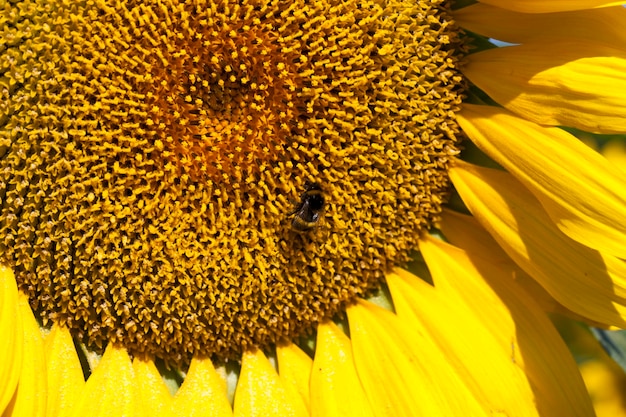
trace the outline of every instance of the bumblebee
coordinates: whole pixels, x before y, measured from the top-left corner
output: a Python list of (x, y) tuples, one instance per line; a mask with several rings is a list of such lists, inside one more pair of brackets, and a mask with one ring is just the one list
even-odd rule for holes
[(322, 215), (325, 203), (325, 199), (321, 187), (316, 183), (306, 186), (306, 191), (302, 194), (300, 203), (296, 210), (291, 213), (295, 215), (292, 221), (292, 229), (299, 232), (306, 232), (316, 227)]

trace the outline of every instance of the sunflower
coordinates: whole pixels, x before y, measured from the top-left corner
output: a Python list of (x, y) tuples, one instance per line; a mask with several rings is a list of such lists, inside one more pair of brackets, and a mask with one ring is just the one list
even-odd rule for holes
[[(497, 415), (588, 416), (594, 413), (576, 364), (546, 313), (558, 313), (607, 328), (626, 328), (626, 240), (624, 182), (618, 170), (569, 132), (625, 133), (626, 54), (623, 50), (626, 10), (609, 1), (492, 0), (451, 10), (448, 1), (365, 0), (119, 1), (30, 0), (2, 4), (0, 167), (0, 379), (0, 408), (5, 415), (88, 416), (132, 415), (299, 416)], [(489, 37), (512, 44), (501, 49), (485, 42)]]

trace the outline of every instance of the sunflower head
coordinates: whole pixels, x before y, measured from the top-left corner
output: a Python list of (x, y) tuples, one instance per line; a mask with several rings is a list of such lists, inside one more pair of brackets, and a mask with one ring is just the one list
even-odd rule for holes
[[(447, 8), (449, 1), (266, 0), (118, 1), (13, 0), (0, 5), (0, 332), (0, 412), (4, 415), (159, 415), (351, 415), (592, 416), (592, 405), (575, 362), (546, 311), (601, 327), (626, 328), (626, 209), (624, 175), (573, 135), (617, 134), (626, 131), (624, 33), (626, 9), (606, 0), (470, 0), (453, 13), (455, 21), (483, 43), (457, 67), (466, 50)], [(408, 265), (420, 278), (400, 267), (417, 247), (424, 262)], [(459, 155), (460, 128), (475, 147)], [(442, 208), (453, 185), (459, 200)], [(470, 98), (460, 103), (465, 83), (472, 85)], [(54, 326), (43, 330), (35, 315)], [(315, 330), (315, 340), (298, 338)], [(510, 43), (496, 48), (491, 38)]]
[(376, 288), (385, 271), (405, 261), (421, 235), (437, 219), (448, 191), (447, 167), (459, 144), (453, 115), (460, 103), (460, 78), (456, 68), (460, 43), (440, 2), (372, 1), (270, 1), (232, 2), (125, 2), (112, 7), (102, 2), (75, 3), (32, 1), (10, 10), (8, 17), (13, 27), (4, 56), (2, 151), (0, 166), (2, 261), (15, 268), (20, 288), (30, 296), (31, 304), (44, 318), (68, 326), (79, 339), (98, 348), (110, 342), (122, 344), (134, 354), (148, 353), (178, 362), (198, 353), (234, 358), (248, 347), (263, 346), (302, 335), (355, 299)]

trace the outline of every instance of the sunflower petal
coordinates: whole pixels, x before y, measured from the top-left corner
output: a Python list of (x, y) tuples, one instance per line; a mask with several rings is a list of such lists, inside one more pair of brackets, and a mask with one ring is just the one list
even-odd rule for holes
[(507, 9), (525, 13), (547, 13), (568, 11), (575, 10), (580, 10), (621, 5), (623, 1), (593, 0), (479, 0), (483, 3)]
[[(173, 417), (172, 406), (172, 397), (153, 361), (135, 358), (133, 361), (133, 368), (135, 375), (138, 394), (144, 415), (152, 417)], [(181, 414), (187, 416), (192, 414)]]
[(45, 339), (44, 344), (47, 368), (48, 394), (46, 412), (46, 416), (65, 416), (78, 400), (85, 384), (85, 379), (72, 337), (67, 329), (59, 326), (55, 325)]
[(81, 397), (75, 405), (70, 414), (74, 417), (91, 416), (89, 417), (134, 416), (142, 416), (136, 392), (134, 373), (130, 359), (127, 353), (124, 349), (108, 345), (98, 365), (88, 379), (82, 392)]
[(227, 417), (232, 416), (232, 409), (227, 397), (227, 391), (225, 382), (217, 373), (210, 359), (206, 358), (193, 358), (184, 381), (174, 397), (173, 408), (176, 415), (179, 415), (192, 417), (208, 415), (218, 417)]
[[(420, 249), (432, 274), (436, 287), (447, 302), (435, 304), (427, 299), (432, 295), (424, 292), (425, 284), (404, 271), (400, 271), (405, 284), (395, 295), (410, 297), (409, 304), (414, 311), (426, 320), (433, 320), (430, 328), (435, 332), (444, 352), (449, 349), (448, 357), (460, 359), (459, 366), (467, 369), (484, 393), (493, 413), (497, 410), (506, 415), (593, 416), (592, 406), (576, 364), (559, 334), (545, 314), (528, 294), (498, 265), (470, 254), (433, 238), (420, 241)], [(439, 325), (433, 314), (446, 314), (445, 309), (458, 320), (454, 326)], [(459, 346), (459, 339), (466, 340), (467, 344)], [(495, 387), (492, 381), (498, 381)]]
[(370, 404), (361, 384), (355, 368), (350, 340), (333, 322), (326, 322), (318, 326), (316, 349), (311, 376), (311, 417), (367, 417), (376, 415)]
[[(483, 322), (484, 317), (462, 303), (447, 299), (445, 293), (403, 270), (398, 270), (397, 273), (388, 274), (387, 280), (398, 315), (408, 321), (412, 320), (418, 324), (414, 327), (422, 330), (436, 343), (443, 354), (458, 371), (479, 401), (492, 412), (500, 411), (503, 415), (530, 416), (538, 416), (537, 411), (529, 381), (524, 373), (511, 358), (511, 348), (515, 343), (514, 327), (508, 314), (498, 315), (494, 319), (487, 318), (489, 325)], [(470, 279), (468, 275), (478, 273), (469, 265), (461, 266), (464, 260), (454, 258), (454, 265), (446, 266), (457, 270), (457, 279)], [(476, 306), (483, 307), (477, 301)], [(494, 384), (495, 379), (500, 383)], [(438, 285), (438, 278), (434, 285)]]
[(16, 283), (12, 270), (0, 265), (0, 336), (0, 375), (0, 412), (1, 414), (14, 395), (22, 368), (23, 352), (22, 348), (23, 344), (23, 330), (18, 308), (18, 292)]
[(283, 346), (278, 346), (276, 350), (279, 368), (279, 375), (284, 382), (285, 387), (292, 387), (299, 394), (308, 411), (310, 404), (310, 400), (309, 383), (312, 364), (313, 360), (295, 344), (291, 344)]
[(618, 169), (623, 173), (621, 174), (626, 174), (626, 143), (623, 139), (623, 137), (618, 137), (608, 141), (602, 148), (602, 154)]
[(451, 365), (448, 358), (442, 354), (438, 346), (420, 331), (412, 331), (414, 323), (403, 320), (389, 311), (365, 301), (360, 300), (358, 304), (347, 309), (356, 369), (376, 416), (404, 416), (421, 415), (444, 416), (469, 415), (474, 416), (489, 415), (478, 402), (461, 377)]
[(614, 257), (600, 253), (576, 242), (565, 235), (554, 225), (534, 196), (509, 174), (501, 171), (474, 166), (458, 160), (456, 166), (450, 170), (450, 176), (457, 190), (474, 216), (516, 263), (536, 280), (559, 302), (576, 313), (598, 322), (622, 328), (626, 327), (626, 263)]
[(489, 106), (465, 105), (459, 117), (459, 123), (475, 144), (505, 168), (534, 193), (558, 227), (571, 238), (598, 250), (626, 260), (626, 224), (623, 220), (626, 216), (626, 182), (621, 174), (603, 157), (566, 132), (556, 128), (545, 128), (523, 120), (501, 109)]
[(309, 415), (303, 402), (298, 394), (289, 392), (284, 386), (272, 365), (260, 350), (243, 353), (241, 374), (236, 389), (234, 404), (234, 417), (272, 416), (300, 416), (304, 417)]
[(516, 283), (522, 287), (540, 307), (543, 311), (559, 314), (595, 327), (606, 327), (603, 323), (599, 323), (577, 314), (557, 302), (539, 283), (516, 264), (512, 260), (482, 226), (473, 217), (444, 209), (442, 213), (442, 220), (439, 228), (444, 234), (446, 241), (467, 252), (486, 259), (490, 259), (494, 263), (506, 269), (506, 274), (515, 277)]
[(473, 252), (484, 256), (494, 260), (494, 263), (501, 263), (510, 262), (515, 265), (498, 244), (476, 220), (474, 217), (455, 212), (445, 208), (442, 213), (442, 219), (439, 228), (444, 234), (446, 240), (455, 246), (467, 251), (471, 248)]
[(568, 126), (595, 133), (621, 133), (626, 131), (626, 108), (623, 104), (626, 93), (626, 50), (590, 41), (572, 40), (571, 41), (533, 42), (521, 45), (487, 50), (469, 56), (469, 62), (463, 73), (475, 84), (501, 105), (524, 118), (542, 125)]
[(22, 320), (24, 334), (23, 343), (23, 362), (17, 390), (7, 410), (9, 416), (45, 416), (47, 393), (47, 378), (43, 338), (38, 324), (30, 307), (28, 298), (20, 292), (18, 300), (19, 314)]
[(626, 33), (623, 29), (626, 25), (626, 9), (620, 6), (579, 11), (541, 14), (532, 14), (515, 12), (481, 3), (477, 3), (460, 9), (454, 12), (455, 22), (464, 28), (482, 35), (502, 41), (513, 43), (525, 43), (531, 41), (545, 42), (546, 40), (558, 38), (577, 39), (611, 44), (620, 47), (626, 42)]

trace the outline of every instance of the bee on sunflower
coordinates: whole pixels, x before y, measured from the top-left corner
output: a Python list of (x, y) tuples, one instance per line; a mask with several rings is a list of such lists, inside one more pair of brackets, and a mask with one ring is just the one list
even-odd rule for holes
[[(613, 165), (562, 127), (597, 134), (626, 132), (626, 53), (623, 47), (626, 12), (616, 1), (496, 0), (454, 6), (447, 0), (284, 1), (274, 0), (69, 2), (57, 0), (25, 0), (2, 4), (0, 155), (0, 361), (0, 409), (4, 415), (78, 416), (87, 415), (343, 416), (464, 415), (593, 416), (594, 411), (578, 368), (546, 313), (559, 313), (604, 328), (626, 328), (626, 197), (626, 181)], [(511, 43), (502, 49), (485, 42), (488, 37)]]

